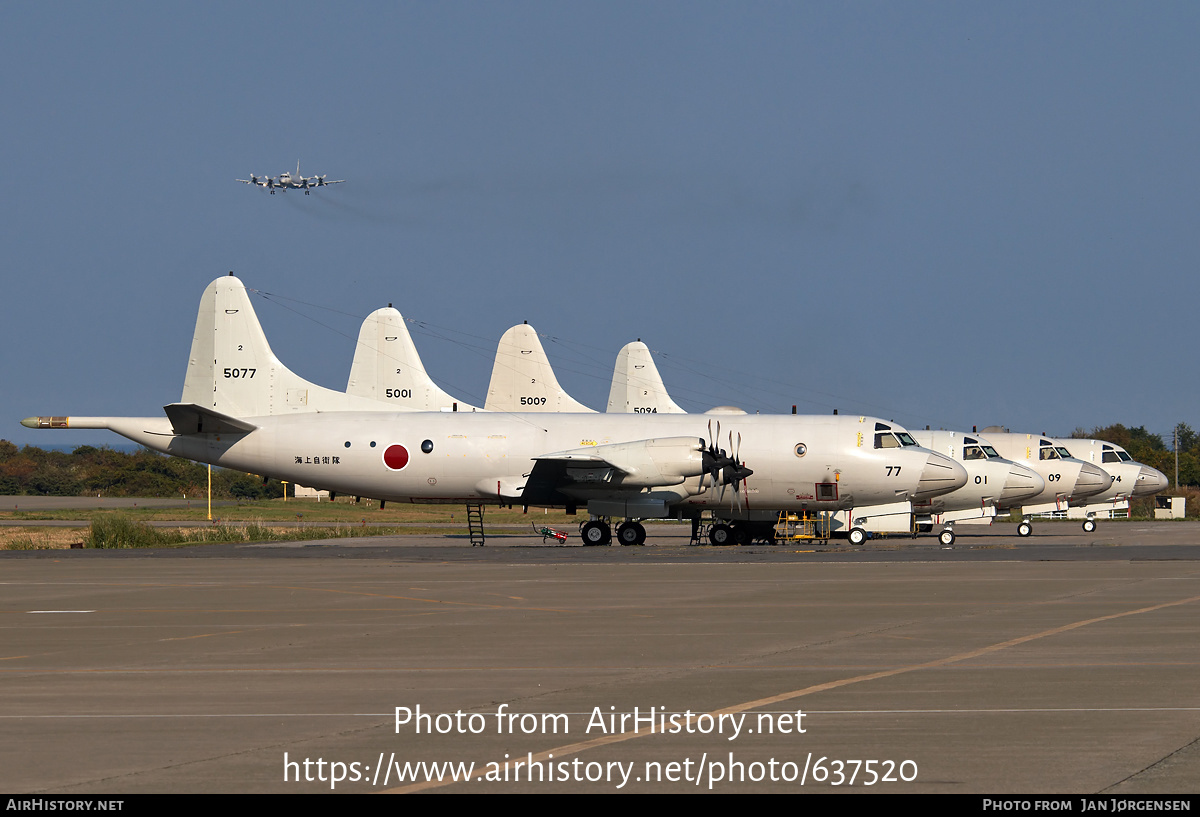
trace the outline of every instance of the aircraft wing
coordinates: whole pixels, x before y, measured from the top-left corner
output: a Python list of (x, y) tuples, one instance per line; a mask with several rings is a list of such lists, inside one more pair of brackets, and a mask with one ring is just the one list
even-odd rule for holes
[(176, 434), (183, 435), (210, 433), (246, 433), (255, 430), (257, 426), (222, 413), (193, 404), (176, 403), (165, 406), (164, 410)]

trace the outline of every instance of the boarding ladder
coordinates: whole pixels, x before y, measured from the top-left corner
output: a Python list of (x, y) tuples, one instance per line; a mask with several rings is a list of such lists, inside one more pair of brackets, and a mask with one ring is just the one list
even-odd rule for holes
[(483, 524), (483, 507), (482, 503), (467, 503), (467, 514), (469, 529), (469, 535), (472, 546), (484, 546), (485, 542), (485, 536)]

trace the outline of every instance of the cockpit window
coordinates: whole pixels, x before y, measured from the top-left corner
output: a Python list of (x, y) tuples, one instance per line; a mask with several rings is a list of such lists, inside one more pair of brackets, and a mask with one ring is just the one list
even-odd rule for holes
[(976, 445), (966, 446), (963, 452), (963, 460), (977, 460), (986, 459), (986, 456), (982, 448)]
[(912, 436), (906, 432), (897, 432), (897, 435), (900, 441), (903, 446), (917, 446), (918, 444)]
[(1000, 458), (1000, 456), (996, 450), (990, 446), (985, 445), (981, 447), (988, 458)]
[(877, 449), (886, 448), (898, 448), (902, 446), (895, 436), (890, 433), (877, 433), (875, 436), (875, 443), (874, 447)]
[(1117, 453), (1120, 458), (1122, 462), (1128, 462), (1132, 461), (1132, 457), (1128, 453), (1124, 451), (1118, 451)]
[(890, 431), (891, 427), (878, 421), (875, 425), (875, 431)]
[(1072, 456), (1068, 450), (1061, 446), (1056, 448), (1059, 454), (1064, 458), (1071, 458)]
[(1053, 447), (1045, 447), (1040, 449), (1040, 460), (1056, 460), (1061, 458), (1058, 453)]

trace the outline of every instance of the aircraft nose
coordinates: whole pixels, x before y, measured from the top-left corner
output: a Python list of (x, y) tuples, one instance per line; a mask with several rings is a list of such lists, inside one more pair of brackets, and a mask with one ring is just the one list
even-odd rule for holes
[(1113, 477), (1102, 469), (1090, 463), (1082, 463), (1071, 497), (1082, 497), (1091, 496), (1107, 489), (1113, 483)]
[(1143, 464), (1140, 470), (1132, 494), (1135, 497), (1148, 496), (1160, 492), (1168, 487), (1168, 478), (1161, 472)]
[(968, 478), (965, 468), (958, 462), (946, 456), (932, 452), (928, 456), (915, 492), (911, 498), (921, 500), (948, 493), (965, 485)]
[(1032, 469), (1013, 463), (1006, 477), (1000, 497), (1000, 504), (1005, 505), (1018, 503), (1023, 500), (1031, 498), (1043, 492), (1046, 486), (1044, 478)]

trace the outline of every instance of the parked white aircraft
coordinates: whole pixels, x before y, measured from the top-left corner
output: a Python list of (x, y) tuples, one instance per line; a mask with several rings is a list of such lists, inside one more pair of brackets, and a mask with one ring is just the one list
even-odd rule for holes
[(981, 432), (1002, 456), (1036, 471), (1046, 482), (1045, 491), (1024, 501), (999, 502), (1000, 511), (1020, 507), (1024, 517), (1018, 526), (1018, 534), (1024, 538), (1032, 534), (1031, 515), (1066, 509), (1069, 504), (1101, 493), (1111, 486), (1114, 478), (1099, 466), (1071, 457), (1070, 452), (1049, 438), (1040, 435), (1005, 432), (1001, 427), (988, 427)]
[(236, 181), (266, 188), (273, 196), (276, 189), (284, 190), (291, 189), (303, 189), (305, 195), (310, 195), (310, 189), (344, 182), (345, 180), (326, 181), (326, 175), (305, 177), (300, 174), (300, 164), (298, 160), (295, 177), (287, 171), (277, 177), (251, 175), (247, 180), (237, 179)]
[(31, 428), (105, 428), (160, 452), (343, 493), (391, 501), (496, 503), (585, 508), (593, 518), (581, 528), (586, 543), (597, 544), (610, 540), (608, 517), (626, 517), (618, 532), (621, 542), (635, 545), (646, 538), (638, 519), (693, 516), (706, 509), (727, 520), (742, 502), (757, 509), (818, 511), (907, 499), (920, 501), (954, 490), (967, 482), (966, 470), (952, 459), (918, 447), (872, 448), (874, 417), (741, 415), (722, 418), (670, 414), (650, 420), (640, 415), (379, 411), (377, 401), (331, 391), (307, 382), (284, 367), (269, 350), (238, 343), (254, 313), (227, 299), (241, 287), (222, 277), (207, 288), (201, 302), (181, 402), (164, 407), (166, 417), (29, 417), (21, 422)]
[(953, 431), (916, 431), (911, 434), (920, 445), (945, 454), (959, 461), (966, 469), (968, 476), (967, 484), (953, 492), (913, 506), (919, 522), (945, 525), (938, 537), (943, 545), (952, 545), (955, 539), (953, 523), (995, 517), (998, 506), (1011, 506), (1034, 497), (1046, 490), (1046, 482), (1036, 471), (1002, 457), (987, 440), (977, 435)]
[[(896, 432), (887, 424), (878, 422), (873, 442), (877, 448), (919, 446), (944, 454), (963, 464), (968, 476), (966, 484), (956, 490), (919, 503), (899, 501), (877, 506), (859, 506), (836, 513), (832, 524), (844, 527), (851, 544), (860, 545), (865, 541), (869, 532), (905, 532), (913, 530), (915, 525), (944, 525), (938, 539), (948, 547), (955, 541), (954, 523), (994, 517), (999, 503), (1013, 504), (1035, 496), (1044, 490), (1046, 481), (1034, 471), (1003, 458), (982, 438), (951, 431)], [(668, 413), (683, 412), (670, 398), (646, 345), (639, 341), (625, 346), (618, 355), (608, 406), (608, 412)], [(752, 538), (770, 538), (773, 534), (773, 515), (750, 513), (747, 518), (734, 523), (734, 538), (745, 545)]]
[(608, 413), (682, 414), (687, 413), (670, 398), (647, 345), (639, 340), (623, 346), (616, 360), (607, 408)]
[(484, 408), (488, 411), (554, 413), (594, 413), (594, 410), (575, 400), (560, 386), (536, 331), (526, 323), (512, 327), (503, 334), (499, 342)]
[(834, 523), (846, 527), (851, 544), (862, 544), (869, 532), (896, 533), (914, 532), (922, 525), (944, 524), (938, 539), (947, 547), (955, 542), (954, 523), (994, 517), (998, 505), (1017, 502), (1034, 497), (1044, 490), (1046, 481), (1034, 471), (1004, 458), (982, 438), (953, 431), (895, 431), (880, 422), (874, 442), (877, 448), (920, 446), (943, 454), (959, 462), (966, 470), (968, 477), (966, 484), (954, 491), (922, 501), (898, 501), (879, 506), (858, 506), (835, 514)]
[(1083, 529), (1089, 533), (1096, 529), (1095, 514), (1104, 511), (1129, 509), (1129, 499), (1152, 495), (1165, 489), (1169, 484), (1166, 475), (1155, 469), (1134, 460), (1122, 447), (1101, 440), (1068, 438), (1052, 440), (1056, 447), (1067, 449), (1074, 458), (1099, 465), (1113, 477), (1113, 482), (1106, 490), (1079, 500), (1072, 499), (1071, 507), (1082, 507), (1085, 514)]
[(366, 318), (360, 330), (346, 391), (350, 395), (386, 403), (381, 409), (407, 409), (425, 411), (477, 411), (476, 407), (453, 397), (438, 387), (426, 372), (401, 313), (390, 306), (377, 310)]

